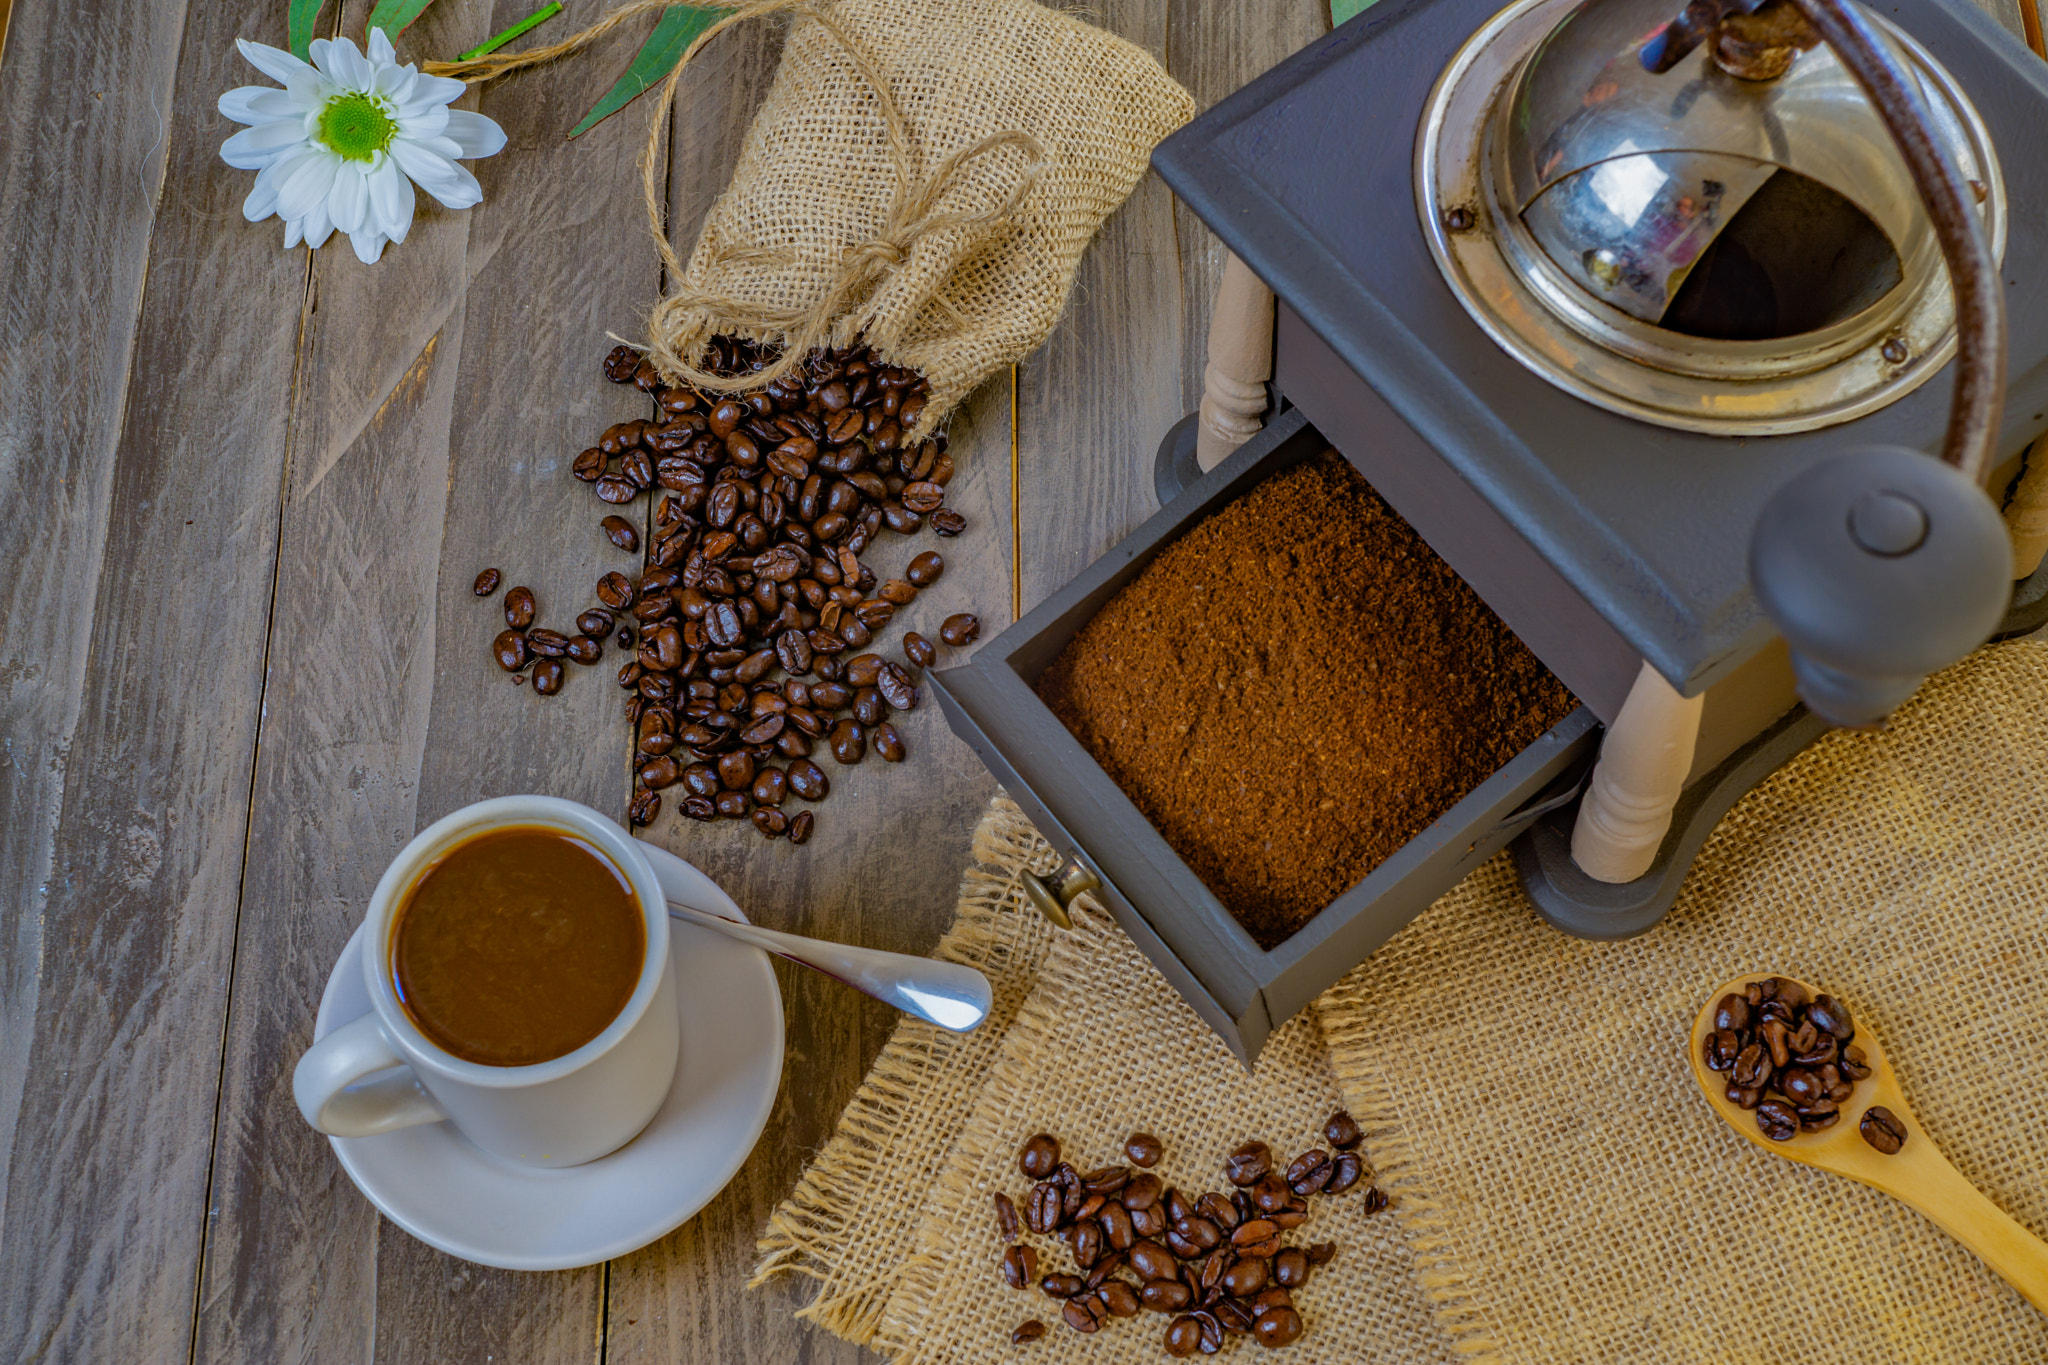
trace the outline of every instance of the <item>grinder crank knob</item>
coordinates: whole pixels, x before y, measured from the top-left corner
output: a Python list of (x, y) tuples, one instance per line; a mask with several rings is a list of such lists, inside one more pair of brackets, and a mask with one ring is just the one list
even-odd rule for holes
[(1748, 569), (1761, 606), (1790, 646), (1800, 698), (1819, 716), (1837, 726), (1873, 727), (1915, 691), (1927, 675), (1960, 659), (1987, 639), (2004, 614), (2011, 595), (2011, 548), (2000, 513), (1980, 487), (1949, 464), (1900, 446), (1858, 448), (1813, 466), (1784, 485), (1765, 505), (1752, 532)]

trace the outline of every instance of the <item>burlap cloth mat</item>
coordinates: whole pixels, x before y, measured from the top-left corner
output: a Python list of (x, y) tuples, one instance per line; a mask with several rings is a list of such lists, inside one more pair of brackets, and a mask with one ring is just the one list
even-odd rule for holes
[[(756, 1281), (794, 1271), (816, 1282), (804, 1316), (901, 1361), (1160, 1361), (1163, 1318), (1149, 1313), (1083, 1338), (1060, 1324), (1053, 1301), (1004, 1286), (989, 1192), (1021, 1193), (1015, 1144), (1041, 1127), (1062, 1137), (1077, 1164), (1113, 1161), (1124, 1133), (1143, 1126), (1165, 1139), (1168, 1180), (1213, 1189), (1222, 1154), (1251, 1134), (1292, 1155), (1340, 1102), (1360, 1120), (1391, 1210), (1369, 1219), (1355, 1196), (1318, 1201), (1303, 1233), (1340, 1243), (1338, 1258), (1297, 1297), (1309, 1330), (1288, 1353), (1296, 1361), (2048, 1361), (2048, 1320), (1919, 1215), (1868, 1189), (1770, 1156), (1728, 1133), (1699, 1099), (1681, 1054), (1691, 1016), (1710, 987), (1743, 971), (1780, 969), (1832, 987), (1884, 1042), (1924, 1126), (1964, 1174), (2036, 1233), (2048, 1230), (2047, 955), (2041, 945), (2048, 876), (2048, 643), (1989, 648), (1932, 681), (1880, 735), (1829, 735), (1744, 799), (1709, 840), (1670, 918), (1645, 937), (1606, 945), (1570, 939), (1538, 922), (1502, 858), (1486, 865), (1272, 1038), (1249, 1077), (1099, 909), (1084, 898), (1075, 933), (1052, 932), (1020, 897), (1016, 871), (1056, 860), (1011, 803), (998, 797), (979, 826), (956, 925), (939, 952), (985, 967), (997, 985), (997, 1016), (964, 1039), (908, 1021), (898, 1029), (835, 1134), (767, 1226)], [(1053, 1327), (1035, 1346), (1010, 1346), (1009, 1329), (1031, 1316)]]

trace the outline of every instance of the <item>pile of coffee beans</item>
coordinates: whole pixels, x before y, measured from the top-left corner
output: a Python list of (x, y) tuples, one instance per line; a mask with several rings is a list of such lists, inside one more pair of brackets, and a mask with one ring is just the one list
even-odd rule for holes
[[(763, 835), (803, 843), (813, 829), (812, 813), (786, 814), (788, 797), (815, 803), (830, 793), (830, 778), (812, 756), (821, 745), (837, 765), (858, 764), (871, 749), (886, 762), (903, 762), (908, 748), (890, 717), (919, 703), (916, 669), (932, 664), (937, 652), (921, 635), (904, 636), (905, 664), (867, 649), (897, 611), (940, 580), (946, 562), (936, 549), (912, 557), (903, 577), (880, 582), (859, 556), (882, 531), (958, 536), (967, 522), (943, 503), (953, 469), (943, 433), (913, 446), (903, 440), (927, 405), (927, 381), (856, 346), (813, 351), (800, 369), (749, 394), (725, 395), (666, 385), (639, 352), (621, 345), (606, 357), (604, 375), (652, 395), (658, 416), (614, 424), (573, 461), (572, 472), (603, 504), (623, 508), (646, 493), (654, 497), (644, 569), (636, 576), (607, 572), (571, 632), (538, 626), (535, 595), (523, 585), (507, 590), (506, 628), (492, 643), (496, 663), (544, 697), (561, 689), (567, 661), (594, 666), (608, 637), (629, 654), (617, 672), (634, 746), (633, 824), (649, 825), (660, 812), (663, 790), (682, 785), (681, 812), (697, 820), (750, 819)], [(721, 337), (712, 342), (708, 366), (723, 376), (762, 370), (774, 354), (752, 342)], [(618, 549), (639, 553), (643, 535), (631, 520), (613, 511), (601, 519), (602, 534)], [(939, 634), (948, 645), (969, 645), (980, 630), (972, 613), (949, 615)], [(477, 596), (494, 595), (503, 576), (493, 567), (476, 579)]]
[[(1340, 1111), (1327, 1121), (1323, 1134), (1331, 1150), (1313, 1146), (1279, 1169), (1267, 1143), (1249, 1140), (1230, 1153), (1221, 1171), (1232, 1190), (1192, 1195), (1166, 1184), (1153, 1171), (1165, 1152), (1158, 1137), (1134, 1132), (1124, 1144), (1124, 1162), (1082, 1172), (1063, 1159), (1059, 1140), (1047, 1133), (1034, 1134), (1020, 1148), (1018, 1170), (1034, 1183), (1022, 1206), (1000, 1191), (992, 1197), (1004, 1247), (1000, 1272), (1012, 1289), (1037, 1290), (1060, 1303), (1060, 1318), (1077, 1333), (1096, 1333), (1112, 1320), (1150, 1311), (1168, 1316), (1162, 1344), (1172, 1358), (1217, 1353), (1233, 1336), (1249, 1336), (1268, 1348), (1286, 1347), (1302, 1335), (1305, 1324), (1293, 1297), (1337, 1251), (1333, 1242), (1285, 1245), (1282, 1238), (1308, 1221), (1310, 1195), (1339, 1195), (1357, 1186), (1368, 1172), (1356, 1149), (1363, 1135), (1349, 1115)], [(1074, 1269), (1040, 1274), (1040, 1250), (1021, 1239), (1026, 1232), (1060, 1240)], [(1047, 1324), (1033, 1317), (1013, 1329), (1010, 1340), (1021, 1345), (1044, 1336)], [(1387, 1207), (1385, 1193), (1370, 1184), (1362, 1197), (1369, 1215)]]
[[(1837, 1124), (1857, 1085), (1872, 1074), (1862, 1049), (1853, 1045), (1855, 1024), (1847, 1008), (1831, 994), (1811, 995), (1800, 983), (1776, 976), (1747, 984), (1743, 991), (1726, 993), (1716, 1004), (1711, 1029), (1701, 1047), (1706, 1067), (1727, 1076), (1726, 1099), (1754, 1114), (1759, 1130), (1773, 1141), (1787, 1141), (1799, 1133), (1823, 1130)], [(1882, 1152), (1896, 1152), (1905, 1140), (1905, 1129), (1890, 1111), (1875, 1105), (1865, 1113), (1858, 1127), (1866, 1142)]]

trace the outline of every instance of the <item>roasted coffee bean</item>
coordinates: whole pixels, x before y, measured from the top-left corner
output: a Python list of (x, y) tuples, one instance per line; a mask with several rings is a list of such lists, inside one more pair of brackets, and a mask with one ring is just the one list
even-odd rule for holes
[(1076, 1265), (1084, 1270), (1092, 1269), (1103, 1254), (1106, 1244), (1100, 1225), (1092, 1221), (1070, 1223), (1063, 1231), (1070, 1252)]
[(1290, 1190), (1297, 1195), (1305, 1195), (1321, 1191), (1329, 1182), (1333, 1171), (1329, 1154), (1320, 1149), (1312, 1149), (1297, 1157), (1287, 1168), (1286, 1179)]
[(806, 842), (812, 831), (814, 823), (814, 815), (809, 811), (801, 811), (790, 819), (787, 834), (788, 838), (792, 844), (800, 845)]
[(1736, 1031), (1729, 1029), (1717, 1029), (1709, 1033), (1702, 1046), (1703, 1062), (1712, 1071), (1725, 1072), (1733, 1067), (1742, 1050), (1741, 1038)]
[(605, 574), (598, 582), (596, 591), (600, 601), (606, 606), (616, 610), (625, 610), (633, 606), (637, 596), (633, 583), (624, 575), (615, 571)]
[(1139, 1291), (1127, 1281), (1112, 1278), (1106, 1280), (1097, 1291), (1110, 1315), (1117, 1317), (1132, 1317), (1137, 1315), (1141, 1308), (1141, 1301)]
[(1854, 1036), (1853, 1020), (1848, 1010), (1838, 999), (1826, 994), (1818, 994), (1808, 1008), (1806, 1018), (1818, 1028), (1830, 1034), (1839, 1042), (1846, 1042)]
[(1044, 1336), (1048, 1329), (1044, 1322), (1036, 1319), (1029, 1319), (1018, 1325), (1011, 1333), (1012, 1344), (1019, 1345), (1035, 1342)]
[(1085, 1334), (1096, 1332), (1101, 1321), (1107, 1314), (1107, 1310), (1093, 1293), (1068, 1300), (1062, 1310), (1062, 1317), (1071, 1328)]
[(949, 509), (942, 509), (930, 515), (929, 524), (933, 532), (939, 537), (948, 538), (958, 536), (966, 528), (966, 518), (959, 512)]
[(1797, 1134), (1800, 1125), (1799, 1116), (1791, 1105), (1777, 1100), (1767, 1100), (1759, 1104), (1755, 1112), (1757, 1125), (1766, 1137), (1774, 1141), (1786, 1141)]
[(557, 659), (565, 656), (568, 651), (568, 637), (554, 630), (538, 627), (527, 631), (527, 645), (534, 653), (544, 658)]
[(599, 477), (594, 484), (596, 495), (603, 501), (616, 505), (630, 502), (640, 491), (631, 481), (619, 474), (608, 473)]
[(721, 783), (727, 791), (742, 792), (751, 787), (755, 773), (755, 761), (750, 752), (740, 750), (720, 755), (716, 762)]
[(1337, 1250), (1335, 1242), (1321, 1242), (1312, 1244), (1306, 1249), (1311, 1266), (1322, 1266), (1334, 1259)]
[(1138, 1239), (1129, 1211), (1120, 1204), (1112, 1202), (1107, 1204), (1100, 1212), (1099, 1219), (1109, 1246), (1116, 1251), (1128, 1251)]
[(1188, 1307), (1193, 1301), (1194, 1295), (1189, 1286), (1177, 1279), (1162, 1279), (1146, 1280), (1140, 1291), (1140, 1300), (1143, 1307), (1152, 1311), (1164, 1313), (1177, 1313)]
[(1376, 1185), (1368, 1188), (1363, 1197), (1363, 1212), (1368, 1215), (1376, 1214), (1388, 1207), (1389, 1199), (1384, 1191)]
[(751, 786), (751, 795), (757, 806), (779, 807), (785, 800), (789, 787), (784, 770), (770, 766), (758, 771)]
[(661, 797), (655, 793), (648, 791), (640, 791), (635, 794), (629, 806), (629, 821), (633, 826), (642, 827), (652, 823), (658, 814), (661, 807)]
[(900, 497), (903, 506), (908, 510), (921, 515), (934, 512), (943, 505), (944, 491), (939, 485), (926, 482), (917, 482), (906, 485)]
[(1226, 1269), (1220, 1282), (1226, 1293), (1236, 1298), (1249, 1298), (1264, 1289), (1268, 1281), (1270, 1270), (1270, 1262), (1262, 1257), (1253, 1256), (1240, 1259)]
[(1194, 1216), (1179, 1220), (1172, 1225), (1171, 1233), (1201, 1252), (1212, 1250), (1223, 1242), (1224, 1234), (1216, 1223), (1204, 1217)]
[(871, 687), (863, 687), (856, 691), (852, 701), (853, 717), (864, 726), (871, 728), (879, 725), (890, 712), (878, 689)]
[(1903, 1122), (1890, 1110), (1882, 1106), (1871, 1106), (1863, 1115), (1859, 1123), (1859, 1132), (1865, 1142), (1881, 1153), (1888, 1155), (1898, 1153), (1907, 1139), (1908, 1131)]
[(1309, 1257), (1302, 1249), (1289, 1247), (1277, 1253), (1273, 1261), (1273, 1278), (1277, 1284), (1290, 1288), (1300, 1287), (1307, 1282), (1310, 1271)]
[(569, 639), (566, 654), (573, 661), (586, 666), (594, 665), (602, 660), (602, 641), (587, 634), (580, 634)]
[(872, 687), (879, 677), (885, 661), (879, 654), (864, 653), (845, 660), (844, 682), (847, 687), (857, 689)]
[(1019, 1169), (1024, 1176), (1035, 1181), (1045, 1180), (1052, 1177), (1060, 1163), (1061, 1145), (1051, 1134), (1039, 1133), (1026, 1140), (1019, 1152)]
[(1019, 1235), (1020, 1223), (1015, 1205), (1008, 1195), (997, 1191), (993, 1196), (993, 1201), (1000, 1235), (1006, 1241), (1014, 1241)]
[(1826, 1098), (1826, 1087), (1816, 1073), (1803, 1067), (1790, 1067), (1778, 1074), (1774, 1081), (1774, 1087), (1797, 1107), (1809, 1107)]
[(1202, 1329), (1197, 1317), (1184, 1315), (1173, 1319), (1165, 1330), (1163, 1345), (1168, 1355), (1174, 1358), (1188, 1358), (1194, 1356), (1202, 1345)]
[(1178, 1264), (1167, 1249), (1149, 1238), (1141, 1238), (1133, 1243), (1127, 1252), (1128, 1264), (1143, 1280), (1172, 1279), (1178, 1272)]
[(1253, 1185), (1272, 1170), (1272, 1154), (1267, 1144), (1254, 1140), (1245, 1143), (1233, 1151), (1225, 1165), (1224, 1172), (1231, 1184), (1241, 1188)]
[(1746, 1088), (1762, 1088), (1769, 1082), (1773, 1071), (1768, 1050), (1762, 1042), (1752, 1042), (1743, 1049), (1736, 1059), (1730, 1071), (1731, 1082)]
[(624, 518), (614, 514), (605, 516), (601, 522), (601, 526), (609, 540), (619, 549), (630, 553), (639, 550), (639, 536), (634, 526)]
[(609, 633), (615, 623), (615, 618), (612, 613), (601, 608), (593, 608), (580, 613), (576, 619), (577, 629), (584, 634), (600, 638)]
[(1723, 994), (1717, 1003), (1713, 1021), (1714, 1029), (1739, 1033), (1750, 1027), (1750, 1011), (1746, 997), (1736, 993)]
[(1140, 1238), (1157, 1238), (1164, 1235), (1170, 1222), (1163, 1201), (1146, 1207), (1131, 1210), (1134, 1229)]
[(924, 637), (914, 632), (908, 632), (903, 638), (903, 647), (906, 657), (914, 664), (920, 667), (929, 667), (936, 658), (935, 647)]
[[(789, 765), (786, 776), (791, 791), (806, 801), (821, 801), (829, 794), (830, 784), (826, 773), (814, 763), (807, 759), (798, 759)], [(1052, 1148), (1054, 1164), (1057, 1157), (1057, 1144)]]
[(828, 743), (835, 760), (844, 765), (856, 765), (865, 757), (867, 739), (866, 733), (857, 721), (845, 719), (833, 726), (828, 739)]
[(1207, 1218), (1227, 1231), (1234, 1230), (1243, 1220), (1242, 1213), (1228, 1196), (1216, 1193), (1206, 1193), (1198, 1200), (1195, 1207), (1196, 1215)]
[(1087, 1287), (1085, 1281), (1079, 1276), (1067, 1274), (1049, 1274), (1041, 1280), (1040, 1289), (1049, 1297), (1060, 1299), (1069, 1299), (1085, 1291)]
[(1330, 1177), (1322, 1192), (1331, 1195), (1342, 1194), (1357, 1184), (1362, 1177), (1365, 1169), (1363, 1160), (1354, 1152), (1341, 1152), (1333, 1159)]
[(905, 571), (905, 576), (910, 583), (920, 588), (929, 587), (941, 577), (945, 568), (944, 558), (937, 551), (924, 551), (912, 558)]
[(1002, 1260), (1002, 1270), (1005, 1279), (1013, 1289), (1026, 1289), (1036, 1280), (1037, 1256), (1036, 1250), (1027, 1245), (1018, 1244), (1009, 1246), (1004, 1252)]
[(504, 607), (506, 623), (512, 630), (524, 630), (531, 626), (537, 611), (535, 596), (530, 588), (523, 586), (516, 586), (505, 592)]
[(1301, 1336), (1304, 1329), (1303, 1321), (1298, 1312), (1289, 1307), (1279, 1307), (1256, 1317), (1253, 1326), (1253, 1333), (1262, 1346), (1277, 1349), (1291, 1344)]
[(500, 633), (493, 642), (493, 655), (499, 666), (506, 671), (515, 673), (524, 668), (532, 656), (524, 636), (517, 629), (509, 629)]
[(1363, 1134), (1361, 1128), (1347, 1111), (1339, 1110), (1332, 1114), (1325, 1124), (1323, 1130), (1325, 1138), (1333, 1148), (1339, 1151), (1347, 1151), (1357, 1146), (1362, 1140)]
[(872, 737), (876, 753), (886, 762), (901, 763), (907, 755), (907, 747), (893, 724), (884, 722), (874, 728)]
[(692, 793), (709, 798), (714, 797), (724, 788), (716, 769), (709, 764), (697, 762), (684, 769), (682, 780)]
[(563, 681), (564, 669), (559, 660), (551, 658), (544, 658), (534, 666), (532, 673), (532, 685), (535, 692), (541, 695), (552, 695), (559, 691)]
[(1241, 1222), (1230, 1232), (1229, 1241), (1233, 1247), (1252, 1246), (1275, 1237), (1279, 1230), (1270, 1220), (1261, 1218)]
[(745, 791), (728, 790), (719, 794), (714, 801), (715, 808), (720, 816), (736, 819), (744, 817), (749, 813), (750, 801)]
[(914, 710), (919, 702), (919, 694), (908, 673), (899, 665), (892, 662), (884, 662), (881, 667), (875, 685), (888, 706), (898, 712), (908, 712)]
[(496, 591), (501, 581), (500, 571), (494, 567), (483, 569), (476, 577), (473, 584), (473, 591), (476, 596), (487, 597)]
[[(1124, 1146), (1125, 1155), (1132, 1165), (1142, 1168), (1150, 1168), (1157, 1165), (1163, 1156), (1163, 1145), (1157, 1137), (1145, 1132), (1133, 1132), (1126, 1140)], [(1153, 1181), (1154, 1198), (1160, 1188), (1156, 1176)], [(919, 637), (906, 636), (906, 646), (908, 640)]]
[(629, 346), (622, 344), (613, 348), (606, 358), (603, 368), (604, 376), (612, 382), (621, 384), (631, 382), (642, 359), (640, 353)]
[(1790, 1040), (1791, 1031), (1783, 1020), (1773, 1017), (1766, 1017), (1758, 1028), (1758, 1039), (1766, 1048), (1773, 1069), (1786, 1067), (1789, 1063), (1792, 1050)]
[(1128, 1210), (1135, 1213), (1157, 1205), (1163, 1194), (1163, 1183), (1158, 1176), (1146, 1170), (1132, 1174), (1117, 1196), (1119, 1201)]
[(959, 613), (945, 619), (940, 626), (939, 634), (942, 642), (952, 647), (964, 647), (978, 638), (980, 630), (979, 618), (970, 613)]

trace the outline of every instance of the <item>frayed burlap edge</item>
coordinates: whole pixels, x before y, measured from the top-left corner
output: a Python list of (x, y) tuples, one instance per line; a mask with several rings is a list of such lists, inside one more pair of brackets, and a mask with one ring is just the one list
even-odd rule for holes
[[(785, 1274), (813, 1280), (814, 1295), (796, 1315), (858, 1344), (876, 1343), (883, 1308), (910, 1267), (880, 1249), (908, 1246), (922, 1215), (922, 1186), (936, 1178), (1036, 979), (1054, 931), (1022, 898), (1017, 872), (1054, 861), (1052, 851), (1014, 803), (999, 792), (986, 809), (972, 836), (972, 864), (963, 875), (954, 924), (935, 947), (933, 957), (972, 965), (989, 976), (995, 997), (990, 1019), (972, 1034), (954, 1034), (908, 1018), (899, 1023), (820, 1153), (806, 1168), (790, 1196), (775, 1210), (757, 1244), (758, 1263), (747, 1285), (750, 1289)], [(853, 1278), (848, 1267), (893, 1265), (890, 1275)], [(905, 1161), (905, 1154), (924, 1152), (924, 1161)]]
[(1450, 1216), (1419, 1172), (1410, 1134), (1399, 1118), (1388, 1079), (1364, 1067), (1352, 1043), (1369, 1025), (1358, 1012), (1323, 1010), (1320, 1000), (1310, 1007), (1319, 1022), (1340, 1091), (1365, 1134), (1364, 1146), (1414, 1258), (1416, 1282), (1452, 1350), (1473, 1365), (1507, 1365), (1501, 1342), (1484, 1323), (1468, 1291), (1468, 1279), (1442, 1230)]
[[(916, 1344), (926, 1306), (936, 1298), (949, 1258), (920, 1249), (903, 1257), (897, 1276), (898, 1291), (885, 1306), (871, 1346), (893, 1356), (907, 1352)], [(1042, 993), (1032, 992), (1012, 1023), (984, 1083), (1002, 1090), (1015, 1090), (1025, 1083), (1027, 1069), (1044, 1064), (1040, 1040), (1046, 1035), (1048, 1002)], [(1014, 1145), (1015, 1134), (1001, 1134), (974, 1122), (977, 1106), (962, 1114), (963, 1126), (949, 1146), (943, 1169), (953, 1173), (978, 1170), (993, 1147)], [(968, 1180), (942, 1177), (930, 1192), (918, 1222), (944, 1228), (959, 1222), (968, 1203), (985, 1198)], [(1095, 942), (1114, 922), (1093, 897), (1085, 894), (1069, 906), (1073, 933), (1084, 941)], [(1041, 848), (1050, 848), (1027, 822), (1026, 829)]]

